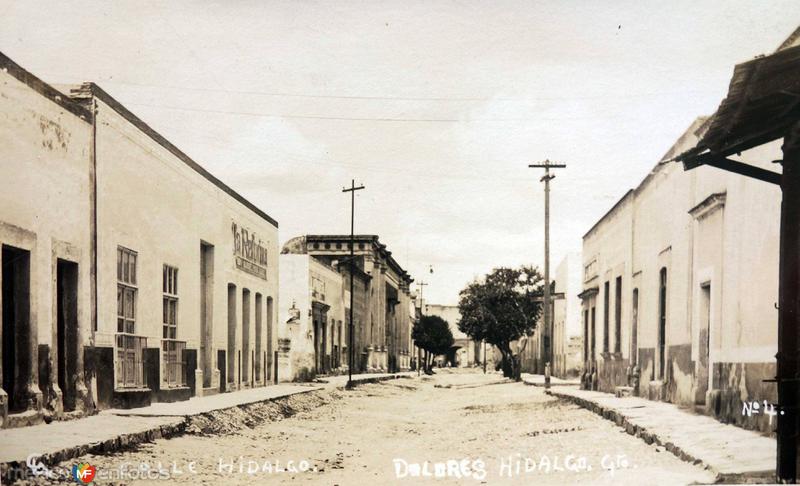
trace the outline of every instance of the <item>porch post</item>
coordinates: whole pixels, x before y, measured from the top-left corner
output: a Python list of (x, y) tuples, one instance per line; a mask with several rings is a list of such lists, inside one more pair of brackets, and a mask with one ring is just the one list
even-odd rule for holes
[(783, 152), (783, 170), (781, 186), (783, 194), (781, 209), (780, 236), (778, 349), (777, 357), (777, 378), (779, 407), (777, 438), (777, 471), (778, 482), (796, 482), (798, 466), (798, 434), (800, 430), (798, 388), (800, 377), (800, 301), (800, 228), (800, 146), (800, 123), (796, 123), (789, 131), (784, 139)]

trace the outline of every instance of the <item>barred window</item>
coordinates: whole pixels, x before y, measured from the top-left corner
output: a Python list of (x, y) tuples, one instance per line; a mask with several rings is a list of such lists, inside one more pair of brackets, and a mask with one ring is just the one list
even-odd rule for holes
[(168, 265), (163, 265), (163, 283), (162, 287), (163, 291), (163, 339), (176, 339), (177, 335), (177, 316), (178, 294), (178, 269)]
[(118, 318), (117, 327), (117, 332), (135, 334), (137, 283), (137, 252), (123, 247), (117, 247), (117, 278), (118, 282), (117, 291), (117, 314)]

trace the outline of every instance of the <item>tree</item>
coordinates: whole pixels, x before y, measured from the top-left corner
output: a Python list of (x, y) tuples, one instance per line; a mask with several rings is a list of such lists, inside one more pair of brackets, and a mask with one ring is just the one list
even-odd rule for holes
[(412, 330), (412, 337), (417, 347), (425, 351), (424, 364), (424, 369), (426, 373), (430, 374), (432, 361), (436, 355), (447, 353), (453, 345), (454, 341), (448, 322), (438, 316), (432, 315), (420, 317), (414, 324)]
[(537, 297), (541, 296), (543, 291), (543, 279), (538, 269), (531, 266), (524, 266), (517, 268), (498, 267), (481, 279), (476, 279), (460, 292), (459, 307), (461, 318), (458, 324), (459, 329), (476, 341), (484, 340), (498, 348), (501, 353), (504, 376), (519, 379), (519, 356), (515, 356), (511, 349), (511, 343), (532, 334), (542, 309), (541, 303)]

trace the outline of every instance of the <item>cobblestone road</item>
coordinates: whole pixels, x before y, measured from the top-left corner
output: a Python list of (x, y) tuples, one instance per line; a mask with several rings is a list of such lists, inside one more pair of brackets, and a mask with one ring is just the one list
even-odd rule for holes
[[(450, 373), (445, 369), (432, 378), (398, 380), (363, 386), (353, 391), (337, 392), (327, 404), (287, 419), (267, 423), (224, 435), (188, 435), (143, 446), (136, 450), (110, 456), (88, 456), (61, 466), (71, 468), (74, 463), (85, 462), (98, 467), (97, 484), (107, 483), (122, 470), (127, 471), (125, 483), (165, 484), (163, 479), (188, 484), (386, 484), (416, 484), (422, 481), (432, 484), (570, 484), (578, 482), (597, 484), (680, 484), (713, 481), (713, 476), (699, 467), (684, 463), (663, 449), (649, 446), (611, 423), (579, 407), (545, 395), (542, 388), (515, 383), (498, 383), (499, 375), (484, 375), (478, 372)], [(129, 480), (141, 475), (142, 466), (150, 468), (148, 480)]]

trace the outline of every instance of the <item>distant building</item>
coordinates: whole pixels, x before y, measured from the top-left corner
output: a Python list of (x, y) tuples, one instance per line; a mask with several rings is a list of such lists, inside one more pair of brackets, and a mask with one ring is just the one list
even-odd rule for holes
[(458, 323), (461, 318), (458, 306), (448, 305), (428, 304), (424, 303), (425, 315), (435, 315), (447, 321), (454, 338), (454, 345), (450, 353), (446, 356), (442, 357), (442, 362), (449, 362), (451, 366), (462, 367), (472, 367), (483, 363), (483, 350), (480, 342), (476, 342), (464, 333), (458, 329)]
[(582, 369), (582, 352), (581, 345), (582, 341), (581, 328), (581, 301), (578, 295), (581, 289), (583, 267), (580, 253), (570, 253), (563, 259), (556, 269), (555, 291), (564, 295), (563, 300), (555, 301), (553, 309), (553, 375), (560, 378), (577, 377)]
[[(354, 356), (353, 371), (360, 372), (408, 370), (411, 364), (411, 350), (408, 339), (411, 324), (410, 285), (413, 281), (406, 271), (399, 265), (375, 235), (355, 235), (355, 265), (350, 265), (350, 235), (307, 235), (293, 238), (286, 242), (282, 254), (307, 255), (326, 266), (334, 269), (344, 277), (344, 288), (349, 292), (351, 267), (354, 268), (354, 310)], [(346, 324), (349, 325), (349, 310), (345, 313)], [(349, 297), (343, 303), (349, 309)]]
[(345, 293), (344, 280), (341, 274), (309, 255), (281, 254), (280, 259), (280, 304), (279, 315), (285, 318), (285, 337), (290, 350), (288, 366), (280, 368), (280, 381), (306, 381), (319, 374), (337, 374), (347, 371), (348, 349), (345, 300), (347, 296), (349, 308), (349, 290)]
[[(561, 378), (577, 377), (582, 367), (581, 343), (581, 301), (579, 296), (581, 285), (582, 266), (579, 253), (570, 253), (563, 258), (556, 269), (551, 303), (553, 326), (551, 375)], [(547, 360), (545, 339), (549, 338), (544, 331), (543, 312), (541, 312), (534, 333), (529, 338), (521, 357), (522, 372), (544, 374)]]

